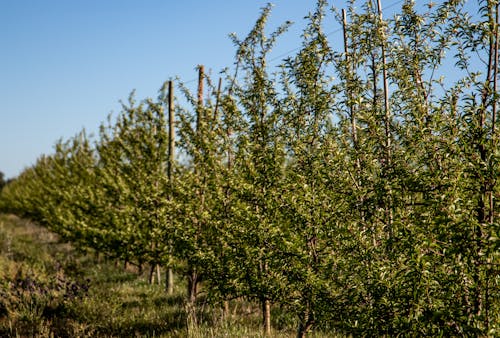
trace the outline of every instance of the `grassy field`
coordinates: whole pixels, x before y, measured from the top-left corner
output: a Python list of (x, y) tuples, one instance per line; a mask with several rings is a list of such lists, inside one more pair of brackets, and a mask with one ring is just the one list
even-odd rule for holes
[[(67, 243), (60, 243), (57, 236), (43, 228), (12, 215), (0, 215), (0, 337), (230, 337), (261, 337), (259, 324), (260, 314), (257, 306), (241, 301), (230, 303), (231, 317), (223, 319), (221, 310), (203, 304), (203, 296), (199, 307), (203, 310), (198, 328), (187, 330), (184, 306), (184, 280), (178, 280), (174, 294), (169, 296), (161, 285), (150, 285), (147, 281), (147, 273), (140, 274), (136, 271), (124, 269), (123, 264), (96, 258), (95, 254), (80, 253)], [(295, 337), (295, 324), (293, 319), (276, 309), (274, 315), (274, 337)], [(331, 334), (314, 333), (310, 337), (331, 337)]]

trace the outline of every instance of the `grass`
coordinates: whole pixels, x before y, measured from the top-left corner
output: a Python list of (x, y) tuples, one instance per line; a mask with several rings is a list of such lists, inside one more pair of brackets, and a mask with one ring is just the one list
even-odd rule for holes
[[(146, 283), (147, 276), (104, 259), (99, 259), (93, 254), (79, 252), (69, 244), (60, 242), (58, 236), (28, 221), (13, 216), (0, 214), (0, 337), (195, 337), (261, 337), (260, 316), (257, 305), (241, 301), (232, 301), (231, 306), (232, 316), (223, 320), (219, 309), (204, 305), (199, 325), (188, 330), (184, 304), (184, 280), (179, 280), (173, 295), (167, 295), (163, 286)], [(273, 337), (295, 337), (295, 324), (286, 314), (276, 308)], [(313, 333), (310, 337), (331, 337), (331, 334)]]

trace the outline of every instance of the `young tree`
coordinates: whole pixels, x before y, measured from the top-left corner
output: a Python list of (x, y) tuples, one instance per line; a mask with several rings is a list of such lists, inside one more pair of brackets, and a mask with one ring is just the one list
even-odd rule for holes
[(151, 281), (155, 267), (166, 262), (169, 244), (163, 240), (169, 228), (170, 201), (168, 197), (169, 185), (167, 174), (168, 154), (168, 137), (167, 124), (162, 103), (149, 100), (136, 106), (131, 95), (128, 106), (123, 104), (123, 112), (119, 115), (115, 124), (108, 127), (101, 127), (100, 142), (97, 147), (99, 158), (97, 172), (99, 184), (103, 190), (108, 231), (113, 233), (115, 249), (126, 262), (135, 260), (138, 265), (147, 262), (151, 266), (150, 279)]
[(347, 205), (336, 191), (344, 184), (347, 177), (339, 165), (342, 161), (343, 154), (336, 145), (337, 131), (332, 128), (332, 109), (337, 92), (329, 74), (332, 70), (333, 62), (333, 52), (329, 46), (322, 27), (327, 5), (327, 1), (318, 1), (315, 11), (308, 16), (309, 23), (303, 34), (303, 45), (297, 55), (285, 61), (282, 75), (283, 95), (275, 109), (283, 116), (279, 127), (286, 142), (287, 157), (283, 190), (280, 197), (280, 222), (276, 225), (282, 238), (281, 246), (274, 249), (274, 255), (279, 257), (283, 267), (279, 272), (286, 281), (287, 295), (280, 302), (286, 304), (299, 319), (297, 337), (305, 337), (312, 326), (324, 320), (326, 312), (333, 312), (338, 305), (334, 296), (338, 291), (338, 274), (330, 268), (338, 261), (336, 249), (339, 245), (339, 236), (342, 230), (337, 218)]
[(272, 7), (266, 6), (263, 10), (253, 29), (244, 40), (233, 39), (237, 49), (236, 57), (239, 67), (244, 73), (242, 83), (234, 85), (234, 95), (237, 105), (243, 112), (246, 129), (238, 135), (237, 152), (234, 157), (234, 165), (239, 177), (234, 190), (238, 193), (237, 197), (240, 202), (237, 229), (241, 237), (236, 246), (242, 262), (246, 262), (240, 278), (245, 288), (244, 296), (260, 301), (262, 307), (264, 334), (271, 335), (271, 303), (281, 297), (285, 291), (283, 277), (279, 272), (281, 264), (280, 260), (276, 255), (275, 249), (282, 240), (279, 230), (279, 198), (284, 180), (285, 151), (283, 139), (278, 127), (281, 123), (280, 111), (276, 110), (278, 94), (269, 73), (266, 59), (277, 39), (287, 28), (290, 23), (285, 23), (267, 37), (265, 33), (265, 25)]

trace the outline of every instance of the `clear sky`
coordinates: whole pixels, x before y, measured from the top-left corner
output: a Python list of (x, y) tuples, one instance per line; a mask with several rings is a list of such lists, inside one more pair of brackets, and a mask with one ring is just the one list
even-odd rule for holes
[[(26, 167), (32, 165), (40, 155), (52, 153), (55, 141), (60, 138), (68, 139), (84, 128), (92, 134), (110, 113), (120, 111), (119, 100), (126, 100), (132, 89), (136, 90), (138, 100), (148, 97), (155, 97), (164, 80), (178, 76), (185, 82), (196, 78), (196, 66), (201, 63), (215, 74), (225, 67), (232, 66), (235, 50), (227, 34), (234, 32), (242, 39), (252, 27), (261, 9), (269, 0), (214, 0), (208, 1), (192, 0), (0, 0), (0, 170), (9, 178), (16, 176)], [(275, 55), (280, 56), (300, 46), (300, 35), (305, 22), (304, 16), (316, 6), (314, 0), (273, 0), (274, 7), (269, 24), (270, 29), (288, 20), (295, 22), (294, 26), (283, 36), (275, 50)], [(339, 32), (340, 26), (330, 15), (325, 24), (325, 32)], [(382, 0), (384, 8), (400, 5), (402, 0)], [(340, 9), (344, 4), (344, 0), (330, 2)]]
[[(125, 100), (132, 90), (136, 90), (137, 98), (154, 97), (164, 81), (176, 76), (187, 82), (196, 77), (195, 67), (200, 64), (216, 73), (233, 63), (234, 48), (227, 34), (234, 32), (243, 38), (252, 27), (262, 7), (269, 1), (263, 0), (208, 1), (128, 0), (0, 0), (0, 169), (7, 178), (17, 176), (24, 168), (33, 164), (40, 155), (52, 153), (55, 140), (72, 136), (83, 128), (94, 133), (110, 112), (120, 111), (119, 100)], [(284, 53), (299, 46), (300, 24), (304, 22), (303, 18), (315, 5), (315, 1), (295, 0), (276, 0), (269, 27), (273, 27), (287, 20), (298, 22), (284, 37), (275, 53)], [(335, 22), (330, 22), (332, 29), (339, 28)]]

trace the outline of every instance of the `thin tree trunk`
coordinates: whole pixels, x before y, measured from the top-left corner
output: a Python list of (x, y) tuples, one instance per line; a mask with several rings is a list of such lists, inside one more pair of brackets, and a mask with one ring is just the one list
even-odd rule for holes
[(150, 265), (150, 269), (148, 277), (148, 281), (150, 285), (154, 284), (154, 274), (156, 266), (157, 265), (153, 263), (153, 264)]
[[(352, 82), (353, 72), (351, 65), (351, 59), (349, 51), (349, 47), (347, 31), (347, 18), (345, 9), (342, 9), (343, 29), (344, 48), (346, 67), (346, 94), (351, 122), (351, 137), (355, 154), (356, 176), (354, 179), (354, 183), (358, 188), (362, 186), (361, 176), (362, 172), (361, 167), (361, 154), (358, 141), (356, 108), (353, 102)], [(358, 211), (364, 228), (364, 213), (363, 208), (364, 202), (364, 198), (361, 194), (358, 198), (359, 206)], [(376, 101), (376, 82), (375, 87), (374, 97)]]
[(196, 303), (198, 291), (198, 279), (199, 277), (197, 272), (195, 269), (191, 269), (188, 274), (188, 299), (186, 305), (187, 324), (188, 328), (195, 328), (198, 324), (196, 309)]
[[(494, 17), (494, 46), (493, 75), (492, 79), (493, 81), (493, 96), (494, 94), (492, 105), (492, 115), (491, 138), (491, 148), (494, 150), (497, 144), (496, 130), (497, 108), (497, 101), (496, 96), (498, 92), (498, 66), (499, 56), (498, 52), (499, 46), (498, 36), (499, 30), (499, 9), (500, 5), (498, 2), (495, 6)], [(492, 224), (494, 223), (495, 212), (494, 207), (494, 200), (493, 187), (491, 187), (489, 195), (490, 210), (489, 217), (489, 223)]]
[(161, 269), (160, 264), (156, 264), (156, 272), (157, 284), (160, 285), (161, 285)]
[(197, 119), (196, 123), (198, 131), (203, 119), (202, 113), (203, 101), (203, 92), (204, 88), (203, 84), (204, 74), (204, 66), (199, 64), (198, 69), (198, 85), (197, 98), (198, 100)]
[(262, 301), (262, 312), (263, 328), (263, 332), (265, 336), (270, 337), (271, 335), (271, 307), (270, 300), (266, 298), (265, 297)]
[[(355, 149), (357, 149), (357, 133), (356, 118), (355, 114), (352, 100), (351, 83), (351, 70), (349, 64), (350, 60), (349, 59), (348, 40), (347, 33), (347, 22), (346, 13), (345, 9), (342, 9), (343, 27), (344, 49), (345, 54), (346, 70), (347, 68), (346, 75), (346, 93), (351, 122), (351, 135), (353, 143)], [(357, 160), (357, 165), (359, 165), (359, 160)]]
[(230, 307), (229, 302), (228, 300), (224, 300), (223, 303), (223, 318), (225, 319), (229, 318), (230, 314)]
[[(187, 321), (188, 327), (197, 327), (196, 304), (198, 289), (199, 276), (196, 267), (189, 266), (188, 275), (187, 291), (188, 295), (187, 306)], [(198, 65), (198, 99), (196, 113), (197, 113), (196, 126), (196, 134), (201, 139), (204, 121), (203, 110), (203, 91), (204, 69), (204, 65)], [(204, 194), (203, 189), (199, 186), (197, 193), (200, 199), (199, 208), (200, 206), (200, 215), (202, 214), (204, 206)], [(195, 176), (199, 176), (197, 174), (199, 169), (198, 166), (200, 162), (200, 158), (198, 154), (194, 159), (194, 168)], [(200, 222), (198, 221), (194, 226), (201, 227)], [(197, 235), (195, 233), (195, 241)]]
[[(481, 276), (481, 272), (484, 264), (482, 256), (484, 255), (484, 234), (483, 230), (489, 222), (493, 221), (493, 197), (492, 193), (493, 187), (490, 177), (484, 178), (479, 173), (476, 178), (480, 181), (480, 190), (477, 205), (477, 217), (478, 225), (475, 231), (475, 244), (476, 242), (474, 282), (475, 280), (474, 297), (474, 302), (471, 315), (478, 317), (485, 311), (485, 326), (489, 327), (488, 311), (488, 276), (483, 280)], [(494, 132), (496, 115), (496, 104), (495, 100), (496, 90), (493, 94), (493, 97), (490, 97), (491, 86), (496, 87), (497, 63), (498, 54), (497, 29), (497, 6), (494, 14), (493, 9), (493, 2), (487, 1), (488, 15), (490, 33), (487, 72), (485, 81), (481, 95), (481, 104), (478, 111), (479, 131), (476, 144), (480, 158), (482, 163), (487, 163), (488, 169), (492, 170), (491, 165), (488, 160), (488, 151), (486, 147), (486, 134), (485, 127), (487, 110), (491, 99), (492, 111), (491, 141), (493, 142), (495, 138)], [(486, 200), (488, 200), (488, 209), (487, 207)], [(479, 171), (484, 168), (478, 168)], [(486, 272), (488, 275), (488, 268)]]
[[(495, 43), (494, 52), (495, 50), (494, 58), (493, 81), (493, 92), (492, 123), (492, 130), (491, 135), (492, 145), (491, 149), (495, 149), (497, 145), (496, 125), (497, 113), (497, 99), (498, 89), (497, 87), (498, 81), (499, 41), (499, 12), (500, 2), (495, 5), (495, 16), (494, 35)], [(485, 317), (486, 329), (488, 330), (490, 326), (490, 315), (489, 311), (490, 307), (490, 291), (489, 286), (491, 275), (491, 268), (488, 268), (486, 274), (486, 282), (487, 288), (485, 297), (486, 309)], [(489, 200), (490, 204), (490, 216), (489, 218), (490, 224), (494, 224), (495, 218), (494, 187), (492, 185), (490, 192)]]
[[(384, 109), (385, 113), (384, 117), (386, 158), (385, 161), (385, 168), (390, 168), (392, 161), (392, 145), (390, 125), (391, 121), (391, 116), (389, 100), (389, 90), (387, 72), (387, 65), (385, 45), (385, 34), (383, 31), (383, 40), (381, 46), (382, 67), (384, 102)], [(386, 214), (386, 219), (389, 239), (389, 243), (392, 243), (393, 238), (393, 196), (391, 187), (389, 186), (387, 193), (385, 210)], [(383, 24), (383, 18), (381, 0), (377, 0), (377, 4), (380, 24)], [(390, 251), (392, 248), (392, 244), (389, 247)]]
[(297, 338), (305, 338), (310, 330), (314, 324), (314, 318), (311, 313), (309, 303), (303, 314), (303, 316), (301, 320), (300, 321), (299, 326), (297, 332)]
[[(232, 130), (231, 125), (228, 125), (226, 133), (228, 145), (227, 143), (227, 165), (228, 175), (231, 175), (232, 163), (233, 163), (232, 156), (233, 158), (232, 151), (232, 141), (231, 143)], [(230, 212), (230, 197), (231, 193), (230, 189), (230, 185), (229, 183), (225, 185), (224, 213), (226, 221), (231, 218), (229, 214)], [(223, 302), (224, 319), (228, 319), (231, 315), (230, 310), (230, 303), (226, 298)], [(221, 82), (219, 82), (219, 88), (220, 88)]]
[(188, 277), (188, 294), (189, 300), (191, 303), (195, 303), (197, 298), (199, 277), (197, 272), (194, 268), (189, 272)]
[(218, 83), (217, 91), (216, 96), (216, 101), (214, 111), (214, 121), (217, 121), (218, 115), (218, 109), (220, 105), (220, 98), (222, 82), (222, 78), (219, 78)]
[[(387, 161), (390, 161), (391, 157), (391, 144), (390, 123), (391, 115), (389, 103), (389, 92), (387, 72), (387, 64), (385, 46), (385, 33), (383, 33), (383, 41), (381, 45), (382, 61), (382, 65), (384, 96), (385, 125), (386, 146), (387, 156)], [(383, 22), (383, 16), (382, 11), (381, 0), (377, 0), (379, 19), (381, 25)]]
[(167, 293), (168, 295), (172, 295), (174, 291), (174, 278), (173, 269), (170, 267), (169, 266), (166, 270), (166, 287)]
[[(491, 217), (491, 198), (489, 194), (491, 187), (490, 177), (483, 178), (479, 173), (476, 178), (480, 181), (480, 189), (477, 204), (477, 217), (478, 225), (475, 231), (475, 236), (476, 250), (474, 280), (476, 285), (474, 295), (473, 313), (477, 318), (482, 315), (485, 305), (485, 301), (484, 297), (488, 287), (481, 276), (481, 271), (484, 265), (482, 255), (484, 255), (484, 230)], [(481, 163), (488, 163), (488, 150), (486, 146), (486, 115), (490, 99), (490, 93), (493, 80), (491, 75), (495, 74), (494, 68), (495, 62), (494, 58), (496, 54), (494, 50), (496, 43), (494, 35), (490, 34), (489, 41), (488, 62), (485, 82), (481, 94), (481, 105), (478, 112), (479, 126), (479, 131), (476, 143), (479, 155), (481, 159)], [(488, 0), (488, 16), (490, 32), (491, 33), (495, 23), (492, 6), (492, 2)], [(484, 324), (488, 325), (486, 319)], [(491, 100), (493, 105), (495, 100)], [(479, 171), (484, 168), (478, 168)]]
[[(489, 43), (489, 54), (487, 79), (482, 98), (482, 105), (483, 113), (481, 117), (481, 122), (484, 122), (488, 100), (491, 100), (491, 117), (490, 152), (493, 152), (497, 145), (496, 129), (497, 105), (498, 61), (498, 52), (499, 44), (498, 40), (499, 20), (499, 4), (489, 0), (487, 3), (490, 34)], [(494, 169), (490, 160), (488, 160), (488, 170), (490, 175), (484, 183), (484, 189), (487, 194), (484, 199), (488, 199), (488, 215), (484, 222), (493, 225), (495, 216), (494, 199), (495, 178)], [(490, 324), (490, 316), (489, 312), (490, 304), (490, 266), (487, 266), (485, 272), (483, 304), (478, 303), (478, 308), (479, 312), (484, 309), (484, 325), (488, 331)], [(481, 237), (481, 246), (478, 250), (486, 250), (482, 246), (485, 234), (479, 233)], [(480, 148), (481, 152), (481, 158), (483, 161), (483, 155), (487, 156), (486, 151)], [(478, 252), (478, 257), (481, 253), (482, 252)], [(484, 143), (481, 141), (480, 146)], [(482, 290), (478, 290), (480, 294)], [(491, 88), (492, 93), (489, 93)]]

